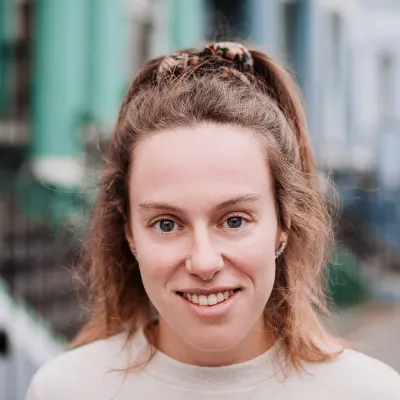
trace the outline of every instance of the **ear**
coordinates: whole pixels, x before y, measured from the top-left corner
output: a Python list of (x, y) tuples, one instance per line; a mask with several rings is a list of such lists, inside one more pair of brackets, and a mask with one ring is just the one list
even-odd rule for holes
[(289, 234), (291, 227), (291, 219), (288, 217), (284, 217), (284, 221), (283, 226), (279, 225), (278, 228), (276, 238), (276, 246), (278, 247), (280, 246), (282, 242), (287, 242)]
[(124, 226), (125, 236), (126, 239), (128, 243), (129, 247), (131, 251), (135, 256), (136, 252), (136, 248), (133, 236), (131, 227), (128, 221), (126, 221)]

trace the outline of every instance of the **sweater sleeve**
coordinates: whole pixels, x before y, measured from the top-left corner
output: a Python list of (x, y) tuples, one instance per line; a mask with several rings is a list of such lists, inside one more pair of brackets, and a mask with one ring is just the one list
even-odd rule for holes
[(45, 400), (43, 399), (42, 399), (38, 396), (36, 391), (35, 388), (34, 380), (32, 380), (29, 387), (26, 395), (25, 400)]

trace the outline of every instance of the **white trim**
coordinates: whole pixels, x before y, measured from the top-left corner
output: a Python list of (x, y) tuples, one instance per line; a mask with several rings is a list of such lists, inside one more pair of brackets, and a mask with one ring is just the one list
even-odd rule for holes
[(65, 157), (49, 156), (47, 157), (42, 157), (31, 160), (31, 164), (33, 173), (38, 180), (42, 182), (64, 186), (70, 186), (79, 185), (83, 182), (84, 176), (83, 161), (73, 157)]

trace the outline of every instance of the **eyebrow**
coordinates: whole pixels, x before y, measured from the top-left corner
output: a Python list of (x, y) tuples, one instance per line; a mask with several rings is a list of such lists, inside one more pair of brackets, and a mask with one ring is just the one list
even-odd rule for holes
[[(217, 211), (237, 204), (245, 202), (252, 203), (259, 203), (262, 199), (262, 195), (252, 194), (246, 194), (233, 197), (215, 205), (213, 208), (213, 211)], [(180, 208), (167, 203), (146, 201), (139, 203), (138, 208), (139, 212), (144, 213), (153, 210), (169, 211), (170, 212), (181, 213), (185, 212)]]

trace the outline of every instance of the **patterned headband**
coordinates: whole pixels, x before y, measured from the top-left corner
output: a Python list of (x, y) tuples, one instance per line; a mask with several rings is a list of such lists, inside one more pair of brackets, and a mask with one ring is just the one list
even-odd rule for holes
[(197, 66), (200, 64), (200, 60), (214, 56), (218, 56), (224, 59), (229, 60), (234, 62), (234, 68), (223, 67), (225, 77), (232, 74), (248, 84), (251, 84), (245, 73), (253, 73), (253, 59), (251, 53), (246, 47), (239, 43), (231, 42), (218, 42), (206, 46), (203, 51), (196, 53), (179, 53), (177, 52), (165, 57), (160, 64), (157, 75), (159, 81), (165, 72), (175, 69), (184, 69), (189, 66)]

